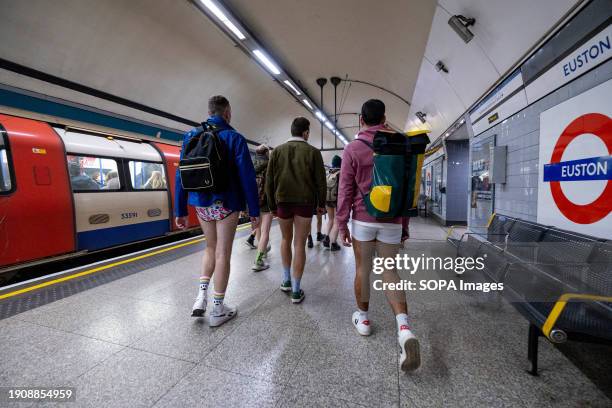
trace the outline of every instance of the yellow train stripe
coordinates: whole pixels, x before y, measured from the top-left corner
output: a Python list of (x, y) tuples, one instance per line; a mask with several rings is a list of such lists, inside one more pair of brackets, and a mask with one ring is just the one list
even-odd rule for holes
[[(12, 297), (46, 287), (98, 272), (146, 258), (198, 243), (203, 242), (206, 238), (204, 237), (158, 250), (131, 258), (126, 259), (94, 268), (67, 276), (45, 282), (4, 294), (0, 295), (0, 300)], [(236, 231), (241, 231), (245, 229), (250, 228), (250, 224), (246, 224), (237, 228)]]
[(545, 336), (550, 339), (550, 334), (556, 323), (558, 319), (563, 311), (569, 300), (574, 299), (597, 301), (612, 302), (612, 297), (600, 296), (596, 295), (580, 294), (567, 293), (562, 295), (555, 304), (542, 327), (542, 331)]

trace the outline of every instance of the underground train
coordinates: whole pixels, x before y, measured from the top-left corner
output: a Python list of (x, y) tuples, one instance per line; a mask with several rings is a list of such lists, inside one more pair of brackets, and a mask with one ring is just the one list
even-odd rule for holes
[[(173, 221), (174, 186), (181, 146), (167, 142), (117, 136), (22, 117), (0, 114), (0, 272), (49, 259), (56, 259), (147, 240), (179, 232)], [(197, 218), (190, 207), (189, 228), (198, 228)]]

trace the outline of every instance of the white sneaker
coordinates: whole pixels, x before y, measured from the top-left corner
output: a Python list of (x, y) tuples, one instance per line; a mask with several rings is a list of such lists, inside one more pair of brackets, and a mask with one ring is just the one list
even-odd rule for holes
[(261, 258), (260, 262), (255, 261), (252, 267), (252, 270), (256, 272), (262, 271), (267, 269), (271, 266), (269, 264), (262, 259)]
[(221, 325), (235, 317), (237, 313), (237, 309), (224, 304), (220, 310), (214, 310), (218, 308), (214, 308), (212, 312), (209, 317), (209, 327), (216, 327)]
[(359, 311), (355, 311), (352, 316), (352, 321), (358, 333), (363, 336), (369, 336), (371, 333), (370, 321), (366, 319), (361, 319), (361, 316)]
[(207, 307), (207, 303), (206, 292), (201, 290), (200, 290), (194, 304), (192, 308), (192, 315), (190, 316), (197, 317), (201, 317), (203, 316), (205, 312)]
[(407, 326), (402, 326), (398, 334), (398, 340), (401, 350), (399, 362), (402, 371), (415, 371), (420, 365), (420, 347), (417, 338)]

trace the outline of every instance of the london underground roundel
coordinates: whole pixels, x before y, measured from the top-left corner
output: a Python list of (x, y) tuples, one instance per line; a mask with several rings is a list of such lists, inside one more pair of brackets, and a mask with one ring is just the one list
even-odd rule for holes
[[(601, 238), (612, 239), (612, 80), (609, 80), (544, 111), (540, 115), (539, 146), (533, 146), (534, 150), (538, 148), (537, 222), (544, 224)], [(531, 157), (528, 150), (521, 159), (528, 164)], [(529, 180), (525, 180), (526, 187), (522, 190), (527, 197), (529, 193)]]
[[(568, 219), (579, 224), (589, 224), (599, 221), (608, 215), (612, 210), (612, 184), (609, 179), (612, 169), (612, 119), (606, 115), (598, 113), (589, 113), (580, 116), (571, 122), (560, 136), (554, 148), (550, 163), (544, 166), (544, 181), (549, 181), (553, 198), (559, 209)], [(563, 162), (562, 157), (567, 146), (577, 137), (584, 134), (593, 134), (600, 138), (607, 147), (607, 155)], [(599, 197), (589, 204), (575, 204), (565, 195), (561, 187), (561, 181), (580, 181), (582, 180), (607, 180), (604, 190)]]

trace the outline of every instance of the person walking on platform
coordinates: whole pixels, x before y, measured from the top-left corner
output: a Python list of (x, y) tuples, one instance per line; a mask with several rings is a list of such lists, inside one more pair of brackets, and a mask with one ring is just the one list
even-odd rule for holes
[(269, 148), (263, 144), (257, 147), (254, 163), (258, 190), (260, 211), (261, 215), (261, 221), (258, 229), (256, 230), (258, 238), (258, 244), (256, 256), (252, 269), (257, 272), (269, 268), (269, 264), (265, 260), (267, 254), (270, 250), (269, 241), (269, 234), (273, 217), (267, 204), (267, 199), (265, 193), (265, 181), (269, 159)]
[[(384, 258), (393, 258), (398, 254), (400, 246), (407, 237), (407, 218), (397, 217), (382, 221), (370, 215), (367, 211), (363, 195), (369, 191), (372, 182), (373, 152), (370, 146), (377, 131), (386, 129), (385, 105), (382, 101), (373, 99), (364, 103), (361, 110), (360, 124), (362, 128), (357, 138), (345, 147), (343, 161), (340, 173), (338, 201), (336, 220), (343, 245), (353, 247), (355, 258), (356, 271), (354, 287), (358, 310), (352, 314), (352, 323), (360, 335), (366, 336), (372, 333), (368, 314), (370, 291), (370, 277), (374, 255)], [(403, 371), (415, 370), (420, 364), (419, 342), (410, 329), (407, 311), (406, 295), (404, 291), (385, 290), (386, 297), (396, 317), (398, 341), (401, 347), (400, 366)], [(399, 282), (399, 277), (395, 268), (390, 269), (386, 268), (382, 275), (383, 283)], [(352, 219), (352, 237), (348, 227), (349, 215)]]
[[(317, 216), (316, 217), (316, 231), (317, 229), (316, 238), (317, 242), (323, 242), (325, 235), (321, 233), (322, 229), (322, 214), (318, 213), (316, 207), (313, 211), (313, 215)], [(308, 248), (313, 248), (314, 246), (313, 238), (311, 233), (309, 232), (307, 239), (307, 242)]]
[[(235, 317), (238, 309), (223, 303), (230, 273), (230, 261), (233, 242), (240, 212), (244, 210), (247, 202), (252, 228), (257, 228), (259, 221), (259, 201), (254, 168), (245, 138), (230, 126), (231, 116), (231, 107), (228, 100), (222, 96), (212, 96), (208, 102), (209, 117), (202, 127), (193, 129), (186, 133), (181, 152), (181, 161), (186, 153), (186, 147), (203, 144), (201, 139), (207, 135), (215, 134), (224, 154), (221, 161), (222, 169), (227, 175), (224, 185), (218, 186), (221, 192), (185, 191), (182, 181), (186, 179), (181, 174), (181, 165), (176, 175), (175, 207), (176, 215), (175, 224), (182, 229), (186, 228), (188, 223), (187, 204), (194, 206), (203, 232), (206, 239), (206, 247), (204, 251), (202, 274), (199, 280), (199, 288), (192, 312), (192, 316), (203, 317), (207, 306), (207, 293), (211, 279), (214, 275), (213, 309), (209, 316), (209, 325), (213, 327), (218, 326)], [(188, 143), (195, 138), (199, 138), (201, 143)]]
[(340, 250), (340, 246), (336, 242), (338, 235), (338, 230), (337, 225), (335, 222), (335, 213), (337, 205), (337, 201), (339, 181), (339, 175), (342, 160), (339, 156), (335, 155), (332, 159), (331, 167), (327, 177), (327, 193), (326, 200), (327, 222), (326, 226), (327, 232), (323, 239), (323, 246), (332, 251), (336, 251)]
[(281, 249), (283, 272), (283, 279), (280, 289), (285, 292), (291, 292), (292, 303), (301, 303), (305, 296), (300, 284), (305, 264), (305, 248), (308, 235), (310, 231), (313, 212), (314, 207), (319, 214), (325, 213), (326, 182), (323, 161), (320, 151), (307, 143), (310, 129), (310, 123), (307, 118), (299, 117), (293, 121), (291, 128), (292, 137), (285, 143), (275, 148), (271, 154), (266, 177), (266, 186), (265, 190), (269, 208), (278, 217), (282, 236)]

